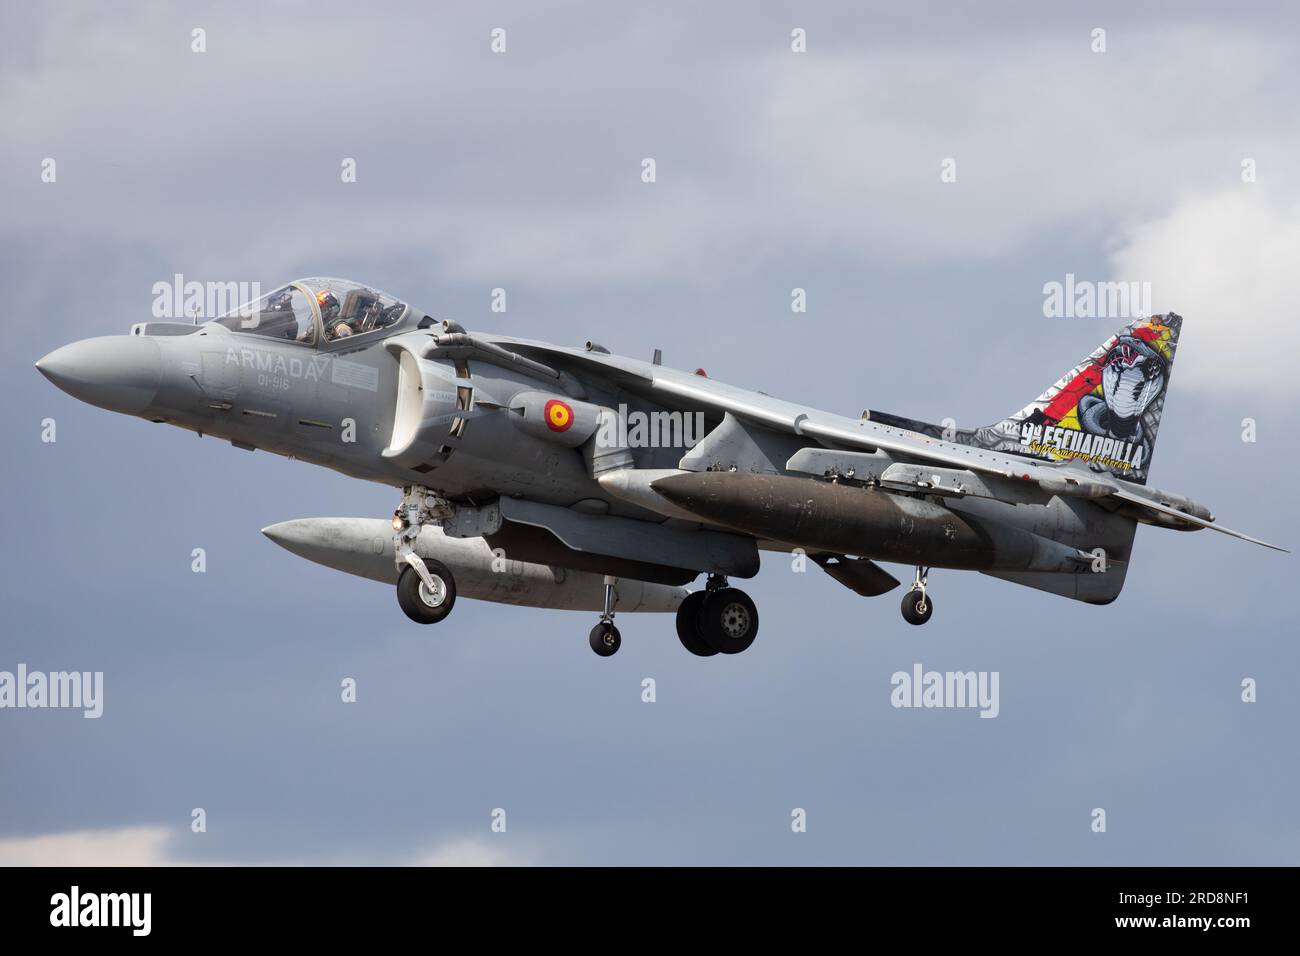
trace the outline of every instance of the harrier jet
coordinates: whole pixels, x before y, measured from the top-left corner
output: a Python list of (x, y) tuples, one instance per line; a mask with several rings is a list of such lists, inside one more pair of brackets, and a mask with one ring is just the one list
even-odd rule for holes
[[(203, 325), (144, 321), (124, 335), (82, 340), (49, 353), (35, 367), (60, 389), (93, 405), (306, 461), (401, 490), (393, 519), (321, 517), (290, 520), (262, 531), (294, 554), (345, 572), (395, 585), (399, 606), (416, 623), (442, 622), (460, 596), (521, 605), (599, 611), (589, 644), (602, 657), (620, 649), (615, 611), (675, 612), (679, 641), (694, 655), (734, 654), (751, 647), (760, 627), (756, 603), (729, 581), (755, 576), (762, 552), (796, 552), (858, 595), (880, 596), (901, 583), (877, 561), (915, 567), (901, 610), (909, 624), (925, 624), (934, 610), (926, 579), (930, 568), (969, 570), (1090, 604), (1109, 604), (1122, 589), (1138, 523), (1185, 531), (1207, 528), (1274, 548), (1219, 524), (1203, 504), (1147, 484), (1182, 324), (1174, 313), (1133, 321), (1014, 415), (985, 427), (963, 431), (870, 410), (847, 418), (712, 380), (705, 375), (612, 354), (596, 342), (574, 347), (462, 329), (364, 284), (308, 277)], [(688, 593), (683, 587), (703, 575), (705, 586)]]

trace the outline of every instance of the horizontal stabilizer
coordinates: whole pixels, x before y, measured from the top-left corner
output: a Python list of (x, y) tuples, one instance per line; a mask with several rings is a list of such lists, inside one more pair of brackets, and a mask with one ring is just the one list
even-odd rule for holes
[(1132, 493), (1120, 487), (1113, 492), (1113, 496), (1142, 508), (1177, 519), (1181, 521), (1220, 532), (1249, 542), (1286, 553), (1290, 553), (1288, 549), (1272, 544), (1180, 510), (1169, 507)]

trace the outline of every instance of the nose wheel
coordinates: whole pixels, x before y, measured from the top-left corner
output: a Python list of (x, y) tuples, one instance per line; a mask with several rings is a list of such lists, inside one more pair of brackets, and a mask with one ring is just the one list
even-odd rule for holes
[(412, 566), (405, 567), (400, 574), (397, 586), (398, 602), (404, 613), (413, 621), (423, 624), (439, 623), (450, 614), (455, 602), (456, 590), (454, 578), (448, 568), (440, 562), (430, 559), (422, 561), (429, 582)]
[(424, 523), (436, 523), (450, 514), (450, 504), (430, 490), (419, 486), (410, 486), (404, 489), (402, 502), (394, 514), (394, 556), (398, 569), (397, 595), (399, 606), (410, 619), (421, 624), (439, 623), (449, 615), (455, 603), (456, 587), (453, 575), (445, 565), (433, 559), (426, 560), (417, 553), (415, 545)]
[(911, 590), (903, 597), (901, 609), (904, 619), (910, 624), (919, 626), (925, 624), (931, 617), (933, 610), (933, 601), (927, 594), (928, 567), (917, 566), (915, 575)]
[(614, 656), (621, 646), (621, 635), (614, 623), (615, 609), (617, 601), (616, 578), (607, 575), (604, 579), (604, 601), (602, 614), (599, 622), (589, 633), (589, 644), (593, 652), (602, 657)]

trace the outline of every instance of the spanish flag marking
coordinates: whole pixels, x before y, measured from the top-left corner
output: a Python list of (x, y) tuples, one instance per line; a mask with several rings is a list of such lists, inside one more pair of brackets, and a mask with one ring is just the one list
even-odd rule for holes
[(574, 416), (572, 408), (563, 401), (555, 400), (548, 400), (544, 407), (544, 416), (548, 427), (555, 432), (563, 432), (568, 430), (572, 424)]

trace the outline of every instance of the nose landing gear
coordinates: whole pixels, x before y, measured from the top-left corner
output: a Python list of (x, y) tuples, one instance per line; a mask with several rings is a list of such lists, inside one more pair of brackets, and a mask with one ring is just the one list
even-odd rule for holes
[(428, 624), (438, 623), (449, 615), (454, 605), (456, 594), (454, 579), (450, 571), (440, 561), (422, 559), (425, 575), (421, 575), (415, 567), (409, 565), (400, 572), (397, 587), (398, 604), (409, 618), (417, 623)]
[(933, 610), (933, 600), (928, 597), (926, 589), (928, 577), (928, 567), (918, 565), (915, 574), (911, 589), (903, 598), (901, 608), (904, 619), (910, 624), (919, 626), (926, 623), (931, 617)]
[(393, 517), (395, 561), (399, 569), (397, 592), (399, 606), (410, 619), (421, 624), (439, 623), (449, 615), (455, 603), (456, 587), (453, 575), (445, 565), (433, 559), (426, 560), (417, 553), (415, 545), (424, 522), (435, 523), (450, 514), (450, 505), (431, 491), (419, 486), (404, 488), (403, 500)]
[(614, 623), (615, 607), (617, 602), (616, 577), (604, 576), (604, 608), (599, 622), (590, 632), (589, 643), (592, 650), (599, 656), (608, 657), (616, 653), (621, 646), (621, 635)]

